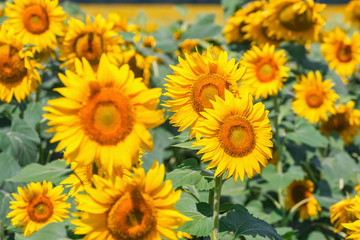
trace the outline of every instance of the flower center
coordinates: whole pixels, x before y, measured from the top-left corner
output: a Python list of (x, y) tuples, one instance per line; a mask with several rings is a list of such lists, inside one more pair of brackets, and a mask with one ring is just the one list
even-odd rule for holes
[(19, 54), (17, 49), (9, 45), (5, 44), (1, 45), (0, 46), (0, 83), (7, 84), (16, 85), (21, 82), (26, 75), (27, 75), (27, 71), (25, 67), (24, 60), (20, 58)]
[(107, 219), (107, 226), (114, 239), (119, 240), (139, 240), (148, 239), (148, 238), (153, 230), (156, 230), (156, 212), (153, 206), (152, 199), (148, 196), (135, 189), (131, 192), (127, 192), (118, 199), (109, 211)]
[(337, 54), (337, 58), (342, 62), (348, 62), (352, 60), (352, 50), (351, 45), (347, 44), (341, 43), (338, 48)]
[(43, 223), (49, 220), (53, 214), (53, 205), (49, 199), (46, 197), (41, 195), (30, 201), (29, 206), (28, 204), (27, 210), (29, 217), (32, 221), (39, 223)]
[(98, 82), (91, 82), (90, 86), (92, 94), (84, 107), (80, 110), (79, 115), (82, 121), (85, 130), (90, 138), (91, 139), (102, 145), (115, 145), (126, 138), (132, 131), (135, 121), (133, 108), (128, 98), (119, 92), (113, 89), (100, 89)]
[(76, 54), (78, 58), (82, 58), (83, 57), (87, 59), (92, 66), (97, 66), (99, 63), (101, 55), (104, 52), (103, 39), (101, 35), (94, 33), (86, 33), (77, 37), (75, 41), (74, 49)]
[(255, 134), (252, 126), (248, 120), (240, 116), (236, 115), (235, 116), (231, 116), (226, 119), (223, 123), (220, 129), (218, 136), (219, 140), (223, 147), (225, 152), (231, 156), (236, 157), (243, 157), (247, 155), (252, 152), (255, 147)]
[(191, 94), (192, 105), (195, 111), (200, 112), (204, 110), (204, 108), (212, 108), (212, 104), (211, 104), (210, 100), (215, 100), (215, 95), (217, 95), (224, 99), (225, 89), (228, 89), (228, 85), (224, 77), (218, 74), (208, 73), (209, 74), (204, 74), (199, 77), (196, 81), (192, 87)]
[(303, 185), (297, 185), (293, 187), (291, 194), (292, 198), (295, 203), (297, 203), (303, 200), (312, 196), (311, 192)]
[(258, 64), (257, 62), (256, 69), (256, 74), (259, 81), (264, 83), (273, 81), (275, 78), (278, 71), (278, 67), (274, 60), (270, 58), (262, 58)]
[(306, 104), (307, 103), (309, 107), (313, 108), (317, 108), (321, 106), (323, 104), (324, 98), (322, 93), (317, 90), (310, 90), (306, 92), (306, 97), (305, 95), (306, 100)]
[(130, 68), (134, 73), (135, 78), (139, 78), (140, 77), (142, 78), (144, 74), (144, 69), (139, 67), (137, 63), (136, 58), (134, 55), (133, 57), (131, 57), (128, 63)]
[(23, 13), (23, 22), (26, 29), (30, 32), (34, 34), (40, 34), (48, 30), (49, 26), (49, 21), (47, 13), (41, 6), (37, 5), (31, 5), (27, 7), (26, 7)]
[(350, 127), (350, 125), (346, 117), (346, 114), (344, 113), (336, 113), (338, 114), (331, 115), (325, 125), (326, 129), (330, 129), (338, 133), (340, 133)]
[(296, 5), (290, 4), (284, 7), (279, 13), (278, 17), (280, 21), (281, 25), (282, 25), (289, 30), (293, 31), (300, 32), (308, 30), (314, 26), (313, 15), (313, 11), (307, 6), (302, 6), (302, 8), (306, 7), (306, 10), (300, 13), (299, 14), (299, 9), (294, 6)]

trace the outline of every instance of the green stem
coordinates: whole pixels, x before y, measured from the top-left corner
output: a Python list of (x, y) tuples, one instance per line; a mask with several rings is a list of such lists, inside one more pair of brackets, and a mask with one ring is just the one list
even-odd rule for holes
[(195, 200), (199, 203), (202, 201), (194, 194), (187, 190), (182, 189), (184, 190), (181, 191), (190, 195), (194, 198), (195, 198)]
[(211, 239), (214, 240), (219, 240), (219, 216), (220, 200), (222, 184), (222, 175), (215, 178), (215, 187), (214, 206), (213, 208), (214, 212), (214, 228), (211, 235)]
[(5, 238), (5, 226), (1, 220), (0, 221), (0, 240), (4, 240)]
[(42, 147), (41, 134), (40, 124), (37, 124), (36, 126), (36, 130), (39, 136), (40, 140), (40, 144), (38, 145), (39, 157), (39, 163), (45, 165), (46, 163), (44, 157), (44, 152)]

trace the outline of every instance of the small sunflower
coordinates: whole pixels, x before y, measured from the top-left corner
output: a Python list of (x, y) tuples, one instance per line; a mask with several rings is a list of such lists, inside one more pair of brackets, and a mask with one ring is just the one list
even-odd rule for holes
[(181, 50), (183, 53), (192, 52), (196, 51), (196, 49), (199, 45), (199, 40), (197, 39), (187, 39), (185, 40), (179, 44), (179, 46)]
[(298, 207), (299, 215), (300, 219), (305, 220), (311, 217), (316, 217), (321, 208), (317, 200), (313, 197), (314, 185), (312, 181), (308, 180), (294, 180), (287, 188), (287, 192), (286, 196), (285, 203), (286, 210), (290, 210), (294, 206), (305, 199), (309, 199), (308, 201), (303, 203), (302, 205)]
[(355, 215), (350, 211), (349, 212), (349, 208), (353, 207), (356, 203), (356, 199), (354, 198), (348, 198), (350, 199), (346, 199), (342, 200), (331, 206), (329, 210), (331, 215), (330, 218), (331, 223), (333, 224), (335, 229), (334, 232), (336, 232), (340, 231), (345, 228), (341, 225), (344, 223), (349, 223), (353, 222), (357, 219)]
[(14, 0), (14, 4), (6, 2), (5, 15), (10, 18), (6, 21), (8, 26), (15, 31), (17, 38), (21, 39), (23, 44), (34, 44), (36, 49), (40, 52), (48, 48), (55, 49), (57, 45), (56, 35), (63, 36), (63, 27), (62, 23), (66, 18), (66, 14), (58, 4), (58, 0)]
[(102, 54), (106, 54), (111, 63), (118, 65), (121, 58), (121, 49), (119, 44), (121, 40), (113, 30), (113, 23), (107, 22), (101, 15), (96, 15), (93, 23), (88, 15), (85, 23), (77, 19), (72, 18), (68, 21), (69, 25), (67, 32), (61, 45), (61, 55), (59, 59), (66, 62), (61, 65), (61, 67), (70, 66), (72, 70), (76, 58), (85, 58), (96, 71)]
[(179, 213), (174, 207), (176, 203), (180, 198), (181, 191), (173, 191), (170, 179), (162, 183), (165, 173), (165, 169), (164, 165), (159, 166), (156, 160), (146, 175), (143, 168), (135, 168), (133, 177), (128, 181), (123, 181), (117, 177), (114, 182), (94, 175), (93, 182), (96, 188), (91, 190), (88, 195), (77, 195), (78, 207), (80, 218), (72, 221), (78, 227), (74, 230), (75, 234), (86, 235), (84, 239), (113, 240), (124, 239), (151, 240), (160, 239), (160, 236), (167, 239), (178, 239), (176, 234), (173, 229), (178, 228), (191, 219)]
[(360, 0), (351, 0), (346, 7), (346, 13), (345, 15), (348, 21), (352, 23), (354, 25), (360, 27)]
[(325, 19), (320, 14), (324, 9), (326, 5), (316, 3), (312, 0), (271, 0), (268, 6), (269, 16), (264, 24), (268, 27), (268, 34), (271, 36), (275, 36), (279, 39), (283, 39), (287, 41), (294, 40), (301, 43), (309, 43), (318, 40), (321, 26), (325, 24)]
[(353, 142), (353, 138), (358, 135), (358, 129), (360, 125), (360, 110), (353, 108), (355, 104), (353, 101), (349, 101), (346, 105), (340, 104), (335, 107), (335, 113), (330, 116), (327, 121), (322, 121), (320, 129), (322, 133), (329, 136), (333, 131), (339, 134), (346, 146), (347, 145)]
[(251, 179), (256, 172), (260, 173), (262, 168), (266, 166), (272, 155), (270, 148), (273, 147), (271, 128), (268, 117), (268, 111), (264, 109), (264, 104), (260, 103), (253, 105), (252, 96), (244, 94), (240, 98), (236, 98), (229, 91), (225, 90), (225, 100), (215, 95), (215, 102), (212, 101), (213, 108), (206, 108), (201, 113), (205, 119), (198, 126), (196, 130), (205, 137), (193, 143), (196, 146), (205, 146), (197, 154), (203, 153), (202, 161), (211, 161), (207, 167), (208, 169), (216, 167), (215, 177), (227, 172), (227, 178), (233, 176), (235, 182), (238, 177), (243, 181), (246, 174)]
[(23, 50), (23, 46), (19, 39), (15, 35), (12, 29), (7, 28), (7, 26), (3, 25), (0, 28), (0, 100), (9, 103), (14, 97), (19, 103), (30, 95), (30, 91), (35, 91), (38, 85), (41, 81), (40, 77), (35, 68), (36, 67), (40, 68), (41, 66), (33, 60), (33, 54), (31, 50)]
[(23, 227), (22, 231), (26, 237), (30, 235), (46, 225), (53, 222), (59, 222), (68, 217), (67, 215), (69, 212), (70, 204), (65, 202), (67, 198), (65, 194), (60, 194), (64, 191), (62, 186), (57, 186), (53, 188), (52, 183), (44, 181), (42, 184), (37, 182), (38, 183), (31, 182), (23, 189), (18, 186), (18, 194), (13, 193), (13, 197), (17, 200), (9, 202), (11, 203), (10, 209), (14, 209), (7, 215), (7, 218), (12, 218), (11, 223), (17, 227)]
[(170, 97), (172, 99), (165, 102), (165, 106), (170, 107), (169, 112), (176, 112), (170, 118), (170, 123), (174, 124), (174, 126), (179, 127), (180, 132), (190, 126), (190, 135), (195, 137), (194, 125), (195, 127), (199, 119), (203, 119), (200, 113), (206, 108), (212, 108), (210, 100), (214, 100), (216, 94), (224, 99), (225, 89), (230, 90), (233, 94), (237, 94), (238, 90), (237, 83), (241, 78), (246, 70), (242, 67), (238, 68), (238, 63), (235, 63), (235, 59), (228, 60), (228, 55), (226, 51), (221, 51), (218, 57), (214, 57), (211, 49), (209, 49), (202, 55), (198, 52), (190, 54), (185, 53), (185, 59), (179, 58), (180, 65), (176, 66), (171, 66), (174, 71), (174, 75), (168, 75), (168, 84), (165, 84), (167, 92), (163, 95)]
[(136, 25), (132, 24), (128, 24), (128, 19), (125, 17), (119, 14), (114, 12), (110, 12), (108, 15), (107, 21), (112, 23), (113, 25), (113, 31), (118, 32), (124, 31), (125, 32), (133, 31), (137, 31), (138, 27)]
[(152, 36), (145, 36), (141, 39), (143, 40), (142, 45), (143, 47), (148, 48), (154, 48), (156, 44), (156, 41), (154, 37)]
[(229, 43), (240, 43), (244, 41), (245, 40), (244, 35), (247, 33), (243, 31), (243, 28), (246, 24), (246, 19), (248, 19), (250, 14), (258, 11), (262, 9), (265, 3), (262, 1), (253, 1), (255, 2), (250, 2), (245, 8), (241, 9), (234, 13), (234, 15), (228, 19), (228, 23), (225, 26), (223, 33), (225, 37), (226, 42)]
[(153, 141), (148, 129), (156, 127), (163, 122), (163, 110), (156, 110), (161, 93), (161, 89), (149, 89), (142, 83), (140, 78), (135, 78), (128, 65), (123, 65), (120, 69), (114, 65), (110, 63), (106, 55), (102, 55), (97, 73), (95, 73), (85, 58), (82, 63), (78, 60), (74, 61), (77, 73), (66, 70), (66, 75), (59, 75), (65, 87), (56, 89), (64, 97), (48, 101), (49, 106), (43, 108), (49, 112), (43, 116), (49, 119), (50, 132), (56, 132), (51, 142), (60, 141), (55, 151), (59, 151), (65, 148), (64, 158), (77, 162), (83, 166), (96, 162), (99, 168), (104, 168), (111, 177), (114, 170), (121, 170), (121, 168), (131, 169), (133, 164), (138, 162), (139, 146), (149, 151), (153, 150)]
[(273, 96), (277, 95), (278, 91), (284, 86), (282, 82), (287, 81), (289, 68), (284, 65), (287, 60), (284, 50), (280, 50), (275, 53), (275, 46), (273, 45), (266, 44), (261, 48), (254, 46), (251, 49), (244, 53), (243, 57), (240, 63), (246, 67), (246, 73), (241, 83), (244, 85), (254, 89), (253, 93), (256, 99), (260, 97), (265, 99), (269, 96)]
[(324, 58), (329, 62), (329, 68), (333, 69), (341, 76), (345, 79), (345, 77), (354, 74), (357, 70), (357, 64), (360, 64), (360, 36), (356, 31), (350, 39), (342, 29), (336, 28), (325, 37), (324, 38), (324, 42), (321, 46)]
[(335, 84), (328, 80), (322, 81), (322, 74), (318, 71), (315, 72), (309, 71), (308, 76), (302, 75), (299, 77), (300, 81), (294, 85), (295, 98), (292, 104), (292, 108), (297, 115), (303, 117), (307, 119), (312, 123), (318, 122), (321, 120), (327, 121), (328, 117), (327, 113), (335, 113), (335, 102), (339, 97), (334, 90), (331, 89)]

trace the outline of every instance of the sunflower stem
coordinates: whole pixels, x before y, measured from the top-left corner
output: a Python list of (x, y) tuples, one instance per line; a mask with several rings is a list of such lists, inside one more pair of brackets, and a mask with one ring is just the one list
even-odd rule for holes
[(222, 175), (215, 178), (214, 205), (213, 209), (214, 211), (214, 228), (211, 235), (211, 239), (214, 240), (219, 240), (219, 216), (220, 200), (222, 185)]

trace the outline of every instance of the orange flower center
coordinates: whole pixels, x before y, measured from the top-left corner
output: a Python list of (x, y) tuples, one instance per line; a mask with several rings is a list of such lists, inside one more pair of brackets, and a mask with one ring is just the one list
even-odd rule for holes
[(297, 203), (305, 199), (312, 197), (312, 194), (306, 186), (299, 184), (295, 186), (294, 186), (291, 193), (291, 196), (294, 202)]
[(252, 126), (248, 120), (241, 116), (235, 115), (236, 116), (231, 116), (226, 119), (221, 126), (218, 136), (219, 140), (223, 147), (225, 152), (231, 156), (236, 157), (243, 157), (247, 155), (252, 152), (255, 147), (255, 134)]
[(47, 13), (44, 8), (39, 5), (31, 5), (26, 7), (23, 13), (23, 22), (25, 27), (30, 33), (35, 34), (39, 34), (43, 33), (48, 30), (49, 26), (49, 19)]
[(27, 208), (28, 215), (31, 220), (38, 223), (42, 223), (46, 222), (50, 219), (53, 214), (53, 205), (49, 199), (49, 198), (46, 197), (41, 195), (31, 200)]
[(91, 82), (90, 86), (92, 94), (84, 107), (80, 110), (79, 115), (82, 121), (84, 129), (90, 138), (91, 139), (102, 145), (115, 145), (126, 138), (133, 130), (135, 119), (133, 108), (128, 98), (118, 91), (114, 89), (107, 88), (101, 89), (98, 82)]
[(225, 93), (225, 89), (228, 89), (228, 84), (223, 76), (217, 74), (211, 73), (207, 73), (209, 74), (204, 74), (200, 76), (192, 86), (191, 95), (192, 105), (195, 111), (199, 112), (204, 111), (204, 108), (212, 108), (212, 104), (211, 104), (210, 100), (215, 100), (215, 95), (220, 96), (223, 100)]
[(279, 13), (278, 18), (279, 20), (281, 25), (282, 25), (289, 30), (297, 32), (300, 32), (308, 30), (314, 26), (313, 15), (313, 11), (307, 6), (303, 6), (301, 7), (306, 7), (306, 10), (300, 13), (298, 8), (295, 8), (293, 4), (289, 4), (284, 7)]
[(25, 67), (24, 60), (20, 58), (19, 53), (19, 51), (15, 48), (9, 45), (5, 44), (1, 45), (0, 46), (0, 83), (7, 84), (16, 85), (20, 83), (27, 74), (27, 71)]
[(337, 51), (337, 57), (339, 61), (344, 62), (348, 62), (352, 60), (352, 50), (351, 45), (342, 43), (340, 43), (340, 44)]
[(323, 94), (317, 90), (313, 89), (306, 92), (306, 97), (305, 95), (306, 100), (306, 104), (307, 103), (309, 107), (313, 108), (317, 108), (321, 106), (323, 104), (324, 98)]
[(270, 82), (274, 80), (276, 76), (278, 71), (278, 67), (275, 61), (271, 58), (263, 58), (257, 63), (256, 68), (256, 74), (259, 81), (265, 83)]
[(152, 199), (148, 195), (142, 194), (139, 190), (135, 190), (127, 192), (118, 199), (109, 211), (107, 219), (107, 226), (114, 239), (119, 240), (140, 240), (147, 239), (153, 230), (156, 230), (156, 210), (154, 209)]
[(100, 58), (102, 53), (105, 52), (105, 49), (102, 36), (96, 33), (93, 33), (89, 32), (91, 33), (86, 33), (79, 36), (77, 38), (75, 41), (75, 45), (74, 46), (75, 52), (78, 58), (82, 58), (83, 57), (87, 59), (92, 66), (96, 66), (99, 64)]

